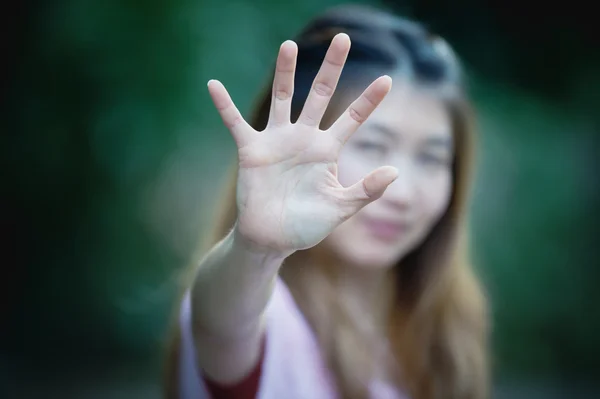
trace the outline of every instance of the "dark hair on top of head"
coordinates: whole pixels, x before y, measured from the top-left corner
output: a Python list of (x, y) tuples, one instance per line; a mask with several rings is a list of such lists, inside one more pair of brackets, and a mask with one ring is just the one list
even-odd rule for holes
[[(295, 90), (292, 102), (292, 122), (299, 115), (317, 73), (334, 36), (339, 33), (348, 33), (352, 43), (340, 80), (343, 86), (345, 81), (358, 81), (368, 83), (382, 74), (399, 74), (422, 87), (449, 88), (452, 92), (461, 88), (461, 70), (458, 60), (450, 46), (440, 37), (430, 32), (421, 24), (377, 9), (362, 5), (346, 5), (332, 8), (310, 22), (294, 39), (298, 46), (297, 65), (295, 75)], [(257, 121), (253, 124), (259, 129), (265, 126), (267, 121)], [(266, 95), (264, 106), (267, 110), (270, 103), (270, 96)]]
[[(311, 21), (294, 39), (298, 47), (295, 75), (295, 83), (292, 105), (291, 121), (295, 122), (300, 113), (333, 38), (337, 33), (346, 33), (350, 37), (352, 44), (340, 78), (340, 84), (336, 91), (338, 95), (348, 89), (366, 85), (383, 74), (399, 75), (422, 87), (439, 89), (443, 93), (454, 93), (462, 91), (461, 70), (458, 59), (449, 45), (440, 37), (432, 33), (419, 23), (372, 7), (361, 5), (345, 5), (331, 8)], [(271, 97), (271, 91), (264, 92), (250, 122), (255, 129), (262, 130), (267, 126)], [(358, 93), (351, 93), (352, 98)]]
[(460, 68), (453, 52), (443, 39), (429, 31), (421, 24), (380, 10), (360, 5), (334, 7), (314, 20), (295, 38), (299, 48), (297, 69), (301, 72), (305, 70), (316, 72), (322, 61), (331, 41), (335, 34), (343, 32), (350, 36), (352, 43), (346, 66), (350, 67), (354, 64), (370, 64), (392, 70), (407, 70), (416, 81), (423, 84), (434, 85), (449, 83), (458, 84), (460, 79)]

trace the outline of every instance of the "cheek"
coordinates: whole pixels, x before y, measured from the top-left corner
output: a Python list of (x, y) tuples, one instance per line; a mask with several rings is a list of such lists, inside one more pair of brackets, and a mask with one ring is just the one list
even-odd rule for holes
[(450, 171), (447, 171), (432, 179), (429, 179), (426, 184), (422, 187), (421, 195), (417, 203), (420, 204), (423, 217), (432, 224), (440, 218), (446, 210), (450, 200), (452, 180)]
[(415, 224), (410, 233), (403, 242), (397, 244), (400, 255), (405, 254), (421, 244), (426, 238), (434, 226), (445, 213), (450, 201), (452, 180), (450, 173), (433, 178), (423, 179), (422, 184), (416, 197), (412, 208), (415, 213)]

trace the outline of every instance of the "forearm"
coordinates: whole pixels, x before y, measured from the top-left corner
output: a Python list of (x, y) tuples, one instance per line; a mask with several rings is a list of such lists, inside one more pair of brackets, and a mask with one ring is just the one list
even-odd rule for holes
[(261, 319), (272, 292), (277, 273), (286, 255), (273, 251), (261, 251), (249, 247), (235, 229), (211, 250), (198, 266), (191, 293), (192, 307), (192, 319), (195, 333), (219, 339), (236, 341), (241, 338), (255, 336), (261, 324)]

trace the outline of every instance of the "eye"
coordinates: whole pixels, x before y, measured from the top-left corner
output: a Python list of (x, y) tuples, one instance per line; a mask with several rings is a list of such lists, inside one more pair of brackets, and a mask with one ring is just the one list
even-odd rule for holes
[(425, 152), (426, 153), (420, 153), (418, 157), (418, 161), (422, 164), (426, 166), (432, 167), (436, 167), (447, 166), (449, 162), (448, 157), (444, 155), (440, 154), (429, 153)]
[(355, 144), (355, 145), (358, 149), (367, 153), (378, 155), (384, 155), (387, 151), (387, 147), (383, 144), (377, 142), (369, 141), (360, 141)]

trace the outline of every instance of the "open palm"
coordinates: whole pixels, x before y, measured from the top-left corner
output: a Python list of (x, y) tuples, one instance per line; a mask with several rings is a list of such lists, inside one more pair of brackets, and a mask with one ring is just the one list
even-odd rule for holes
[(208, 85), (212, 99), (224, 122), (230, 131), (238, 147), (239, 169), (237, 192), (238, 220), (237, 229), (243, 237), (257, 247), (286, 252), (309, 248), (319, 243), (336, 227), (370, 202), (380, 197), (386, 188), (397, 176), (397, 170), (388, 166), (376, 169), (363, 179), (350, 187), (343, 187), (337, 180), (337, 158), (342, 146), (379, 104), (391, 88), (391, 79), (386, 76), (378, 78), (348, 108), (327, 131), (320, 130), (319, 125), (335, 89), (350, 48), (350, 38), (344, 34), (338, 34), (333, 39), (297, 122), (292, 125), (290, 117), (297, 52), (297, 45), (289, 40), (282, 44), (277, 60), (269, 120), (266, 129), (258, 133), (244, 120), (222, 84), (213, 80)]

